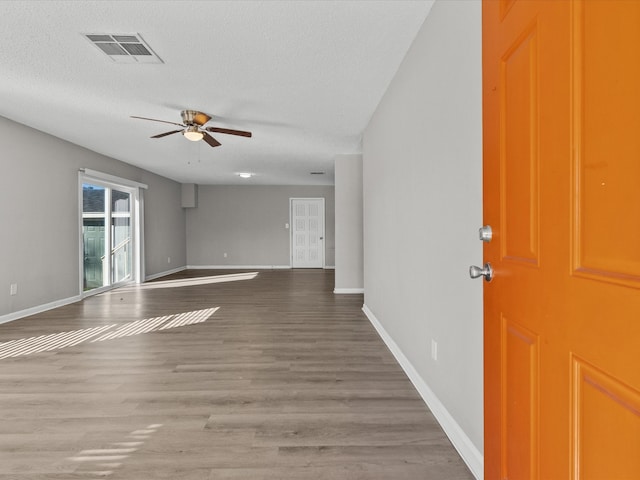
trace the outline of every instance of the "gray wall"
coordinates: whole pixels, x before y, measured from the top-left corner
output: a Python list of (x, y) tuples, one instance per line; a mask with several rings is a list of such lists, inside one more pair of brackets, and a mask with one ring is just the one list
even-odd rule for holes
[[(149, 188), (145, 193), (145, 259), (147, 276), (186, 265), (185, 216), (180, 204), (180, 185), (174, 182), (0, 117), (0, 229), (0, 317), (79, 295), (78, 182), (78, 169), (84, 167), (147, 184)], [(18, 283), (18, 295), (9, 296), (10, 283)], [(173, 262), (168, 265), (166, 258), (170, 256)]]
[(162, 273), (186, 266), (186, 214), (181, 205), (181, 184), (157, 175), (142, 171), (143, 183), (149, 184), (149, 189), (144, 191), (145, 222), (145, 257), (146, 277), (155, 277)]
[(306, 197), (325, 198), (325, 266), (334, 266), (335, 245), (334, 238), (334, 186), (237, 186), (199, 185), (197, 208), (187, 209), (187, 264), (194, 267), (217, 266), (290, 266), (290, 229), (285, 229), (285, 224), (290, 223), (289, 198)]
[(335, 201), (336, 205), (335, 224), (336, 249), (335, 254), (335, 293), (356, 293), (362, 291), (364, 287), (363, 256), (363, 201), (362, 170), (362, 155), (352, 155), (344, 154), (335, 156)]
[[(365, 131), (363, 142), (364, 178), (365, 304), (450, 417), (449, 433), (460, 427), (465, 445), (455, 445), (477, 455), (477, 469), (481, 469), (483, 442), (482, 282), (469, 280), (468, 266), (482, 262), (482, 247), (476, 236), (482, 221), (481, 8), (480, 1), (440, 1), (436, 2)], [(431, 340), (438, 343), (438, 360), (431, 359)]]

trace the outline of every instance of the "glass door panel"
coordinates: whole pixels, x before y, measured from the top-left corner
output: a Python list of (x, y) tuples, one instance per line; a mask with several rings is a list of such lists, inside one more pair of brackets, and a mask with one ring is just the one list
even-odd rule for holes
[(84, 261), (83, 266), (84, 275), (83, 290), (86, 291), (105, 286), (105, 278), (107, 273), (105, 267), (106, 253), (105, 230), (106, 224), (105, 220), (106, 188), (96, 185), (82, 184), (83, 209), (82, 214), (83, 256)]
[(114, 189), (111, 192), (111, 276), (112, 283), (117, 283), (131, 280), (132, 276), (132, 237), (131, 214), (131, 193), (120, 191)]

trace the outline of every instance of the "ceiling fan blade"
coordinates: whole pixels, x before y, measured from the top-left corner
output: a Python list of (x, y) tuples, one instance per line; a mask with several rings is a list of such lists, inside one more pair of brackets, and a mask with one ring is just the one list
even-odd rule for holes
[(169, 124), (176, 125), (184, 127), (184, 125), (183, 124), (167, 121), (149, 118), (136, 116), (130, 116), (130, 118), (140, 119), (153, 121), (158, 122), (166, 123)]
[(221, 145), (222, 144), (212, 137), (207, 133), (202, 131), (203, 135), (203, 140), (207, 143), (212, 147), (216, 147)]
[(247, 131), (243, 131), (223, 128), (215, 127), (206, 127), (206, 130), (212, 132), (228, 134), (241, 136), (248, 137), (252, 137), (252, 133)]
[(151, 138), (162, 138), (162, 137), (177, 133), (184, 131), (182, 130), (173, 130), (175, 131), (171, 131), (163, 133), (150, 137)]

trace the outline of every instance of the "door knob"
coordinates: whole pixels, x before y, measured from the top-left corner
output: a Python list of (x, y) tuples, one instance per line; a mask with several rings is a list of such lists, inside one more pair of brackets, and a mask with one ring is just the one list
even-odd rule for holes
[(483, 267), (479, 267), (474, 265), (470, 266), (469, 271), (470, 277), (473, 279), (483, 276), (486, 282), (492, 281), (493, 275), (493, 270), (490, 263), (486, 262)]

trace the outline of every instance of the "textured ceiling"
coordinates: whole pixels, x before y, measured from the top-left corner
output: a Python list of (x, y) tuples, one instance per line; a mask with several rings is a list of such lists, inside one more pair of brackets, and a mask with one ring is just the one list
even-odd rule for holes
[[(205, 184), (333, 184), (333, 155), (359, 152), (362, 133), (432, 5), (432, 1), (81, 1), (0, 1), (0, 115), (87, 148), (181, 182)], [(214, 117), (207, 125), (253, 131), (253, 139), (214, 133), (223, 146), (212, 148), (203, 142), (190, 142), (178, 134), (156, 140), (149, 136), (175, 129), (170, 125), (128, 118), (133, 115), (180, 122), (180, 111), (188, 108), (202, 111)], [(120, 64), (112, 61), (82, 36), (88, 33), (138, 33), (165, 63), (159, 64)], [(243, 170), (257, 174), (247, 182), (234, 175)], [(310, 171), (325, 171), (326, 175), (310, 175)]]

